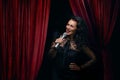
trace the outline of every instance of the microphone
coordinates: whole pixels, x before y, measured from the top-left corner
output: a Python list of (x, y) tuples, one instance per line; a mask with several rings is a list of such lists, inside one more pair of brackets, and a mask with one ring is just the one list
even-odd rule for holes
[[(64, 32), (62, 36), (61, 37), (62, 39), (66, 37), (68, 35)], [(56, 49), (58, 47), (60, 43), (57, 43), (55, 46)]]

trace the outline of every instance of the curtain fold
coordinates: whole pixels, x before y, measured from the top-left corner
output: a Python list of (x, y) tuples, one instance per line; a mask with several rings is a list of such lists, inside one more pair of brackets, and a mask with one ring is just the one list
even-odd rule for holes
[(43, 56), (45, 44), (46, 39), (48, 22), (49, 18), (50, 6), (50, 0), (9, 0), (0, 0), (0, 41), (0, 80), (35, 80), (37, 76), (42, 63)]
[(110, 39), (112, 35), (117, 18), (119, 9), (119, 5), (120, 1), (118, 0), (69, 0), (70, 5), (72, 10), (74, 14), (74, 15), (81, 16), (86, 22), (88, 26), (89, 32), (90, 38), (91, 36), (91, 41), (95, 42), (96, 45), (95, 46), (99, 48), (100, 48), (100, 53), (101, 53), (104, 66), (104, 80), (111, 80), (112, 75), (111, 70), (111, 66), (110, 57), (111, 55), (107, 48), (108, 45), (110, 41)]

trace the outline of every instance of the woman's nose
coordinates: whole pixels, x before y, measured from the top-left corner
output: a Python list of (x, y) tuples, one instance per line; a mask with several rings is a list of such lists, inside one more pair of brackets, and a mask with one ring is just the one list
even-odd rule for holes
[(66, 28), (69, 29), (70, 27), (71, 26), (67, 25)]

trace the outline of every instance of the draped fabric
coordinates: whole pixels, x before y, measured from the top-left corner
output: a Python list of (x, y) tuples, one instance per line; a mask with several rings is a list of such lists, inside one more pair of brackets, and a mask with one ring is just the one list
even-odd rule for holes
[(88, 26), (89, 32), (91, 39), (92, 40), (96, 42), (96, 45), (99, 49), (100, 47), (100, 52), (102, 56), (102, 60), (104, 65), (104, 80), (109, 80), (113, 79), (111, 77), (112, 72), (111, 74), (111, 67), (110, 54), (108, 49), (107, 48), (108, 44), (109, 44), (112, 33), (114, 29), (115, 24), (117, 19), (119, 8), (119, 6), (120, 0), (69, 0), (70, 5), (74, 14), (74, 15), (81, 16), (86, 22)]
[(43, 57), (44, 50), (46, 38), (48, 22), (50, 9), (50, 0), (0, 0), (0, 80), (35, 80), (38, 74), (39, 69), (40, 69)]

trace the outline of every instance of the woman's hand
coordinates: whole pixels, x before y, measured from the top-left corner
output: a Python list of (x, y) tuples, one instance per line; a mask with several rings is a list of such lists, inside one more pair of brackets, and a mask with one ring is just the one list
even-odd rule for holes
[(64, 42), (65, 39), (64, 39), (60, 37), (61, 38), (57, 38), (55, 41), (55, 43), (60, 43), (60, 44)]
[(71, 71), (72, 70), (80, 71), (80, 67), (75, 63), (70, 63), (69, 67)]

